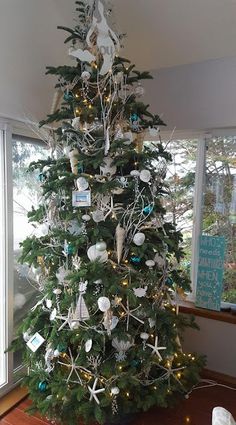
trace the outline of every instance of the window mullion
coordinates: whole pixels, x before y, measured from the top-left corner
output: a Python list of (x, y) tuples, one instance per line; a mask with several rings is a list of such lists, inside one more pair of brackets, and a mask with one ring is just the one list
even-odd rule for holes
[(194, 300), (196, 295), (197, 276), (198, 270), (199, 246), (199, 237), (201, 233), (202, 227), (202, 213), (203, 191), (205, 179), (206, 153), (206, 140), (207, 139), (203, 138), (198, 140), (197, 158), (195, 178), (194, 202), (193, 209), (193, 221), (192, 244), (191, 269), (192, 293), (189, 298)]

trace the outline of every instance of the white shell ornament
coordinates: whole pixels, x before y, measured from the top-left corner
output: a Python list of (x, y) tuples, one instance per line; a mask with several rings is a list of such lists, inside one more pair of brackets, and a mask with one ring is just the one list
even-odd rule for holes
[(107, 175), (111, 176), (115, 174), (117, 170), (117, 168), (116, 166), (112, 166), (112, 162), (113, 162), (112, 158), (108, 157), (105, 157), (103, 160), (104, 165), (100, 166), (100, 170), (102, 174), (103, 175)]
[(146, 183), (148, 183), (151, 179), (151, 174), (149, 170), (142, 170), (140, 174), (140, 180)]
[(86, 353), (90, 352), (92, 348), (93, 343), (92, 339), (90, 339), (86, 341), (85, 345), (85, 349)]
[(95, 223), (99, 223), (100, 222), (105, 221), (105, 216), (103, 212), (99, 210), (94, 210), (96, 211), (92, 212), (92, 216)]
[(137, 170), (132, 170), (130, 173), (131, 176), (135, 177), (139, 177), (140, 176), (140, 172)]
[(88, 181), (83, 177), (79, 177), (76, 182), (78, 190), (81, 191), (86, 191), (84, 190), (88, 189), (89, 185)]
[(79, 130), (81, 126), (80, 117), (75, 117), (72, 121), (72, 126), (75, 130)]
[(91, 218), (88, 214), (86, 214), (82, 216), (82, 220), (86, 222), (88, 222), (92, 219)]
[(100, 311), (105, 312), (110, 309), (111, 305), (110, 300), (106, 297), (100, 297), (98, 300), (98, 306), (100, 310)]
[(149, 338), (149, 334), (144, 332), (140, 334), (140, 338), (145, 341)]
[(91, 78), (91, 74), (87, 71), (83, 71), (81, 75), (82, 80), (85, 82), (86, 82)]
[(156, 262), (152, 260), (148, 260), (144, 263), (148, 266), (146, 267), (153, 268), (154, 267), (156, 263), (154, 263)]
[(137, 288), (133, 288), (133, 289), (135, 296), (137, 296), (139, 298), (145, 297), (147, 292), (147, 286), (144, 288), (140, 288), (142, 287)]
[(138, 234), (137, 232), (134, 236), (133, 241), (135, 244), (135, 245), (139, 246), (143, 245), (143, 244), (145, 240), (145, 234), (140, 232)]
[(99, 251), (96, 249), (96, 245), (94, 245), (90, 247), (87, 252), (88, 257), (90, 260), (91, 261), (95, 261), (97, 260), (102, 263), (107, 261), (108, 259), (108, 255), (107, 251)]

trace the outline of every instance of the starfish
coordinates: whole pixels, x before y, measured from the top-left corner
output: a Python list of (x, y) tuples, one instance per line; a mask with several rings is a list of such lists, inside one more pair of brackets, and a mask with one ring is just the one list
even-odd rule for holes
[(164, 350), (167, 348), (165, 347), (158, 347), (158, 336), (156, 336), (155, 339), (155, 343), (154, 345), (150, 344), (145, 344), (149, 347), (153, 349), (152, 354), (156, 354), (158, 357), (160, 361), (162, 361), (162, 357), (160, 353), (159, 354), (159, 350)]
[(134, 319), (143, 324), (144, 324), (144, 321), (140, 319), (136, 316), (133, 313), (139, 309), (140, 309), (140, 306), (137, 307), (137, 308), (130, 310), (129, 305), (129, 301), (127, 300), (126, 308), (121, 302), (120, 304), (123, 309), (124, 309), (125, 313), (125, 314), (127, 317), (127, 330), (128, 332), (129, 325), (129, 321), (130, 317), (134, 318)]
[[(76, 375), (77, 375), (79, 383), (82, 385), (82, 382), (78, 372), (77, 369), (80, 369), (80, 366), (77, 366), (76, 363), (79, 357), (79, 354), (77, 355), (75, 359), (74, 359), (70, 348), (69, 347), (70, 362), (69, 364), (58, 361), (58, 363), (64, 366), (71, 368), (70, 372), (66, 381), (67, 382), (69, 382), (71, 377), (74, 371)], [(74, 380), (73, 382), (75, 382)]]
[(74, 317), (73, 311), (72, 307), (70, 307), (67, 316), (55, 316), (55, 318), (56, 318), (63, 321), (64, 323), (60, 326), (61, 327), (57, 330), (60, 331), (68, 324), (69, 328), (72, 329), (73, 329), (73, 323), (78, 322), (79, 325), (79, 320), (75, 318)]
[(170, 388), (170, 381), (171, 375), (182, 387), (183, 385), (182, 383), (176, 375), (175, 373), (185, 369), (185, 367), (174, 368), (161, 366), (160, 367), (165, 373), (161, 376), (161, 380), (163, 380), (167, 379), (168, 381), (168, 385)]
[(97, 389), (96, 388), (98, 380), (98, 378), (96, 378), (93, 384), (93, 385), (92, 389), (89, 385), (88, 387), (90, 394), (90, 400), (91, 402), (94, 397), (94, 401), (95, 400), (97, 404), (100, 404), (100, 402), (97, 396), (97, 394), (101, 393), (105, 391), (105, 388)]

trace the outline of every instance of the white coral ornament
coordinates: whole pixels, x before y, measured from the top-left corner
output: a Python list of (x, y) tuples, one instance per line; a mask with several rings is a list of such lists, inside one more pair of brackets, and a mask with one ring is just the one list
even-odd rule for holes
[(118, 338), (114, 338), (112, 341), (112, 346), (119, 352), (115, 354), (116, 360), (119, 362), (124, 361), (126, 358), (126, 353), (134, 344), (132, 339), (130, 335), (129, 338), (129, 340), (119, 340)]
[(97, 250), (96, 245), (93, 245), (88, 249), (87, 254), (90, 261), (96, 261), (96, 260), (102, 263), (107, 262), (108, 258), (108, 253), (105, 249), (105, 251), (101, 251)]
[(69, 156), (71, 168), (73, 174), (77, 175), (78, 173), (78, 157), (79, 153), (78, 149), (72, 149), (74, 150), (70, 151), (68, 156)]

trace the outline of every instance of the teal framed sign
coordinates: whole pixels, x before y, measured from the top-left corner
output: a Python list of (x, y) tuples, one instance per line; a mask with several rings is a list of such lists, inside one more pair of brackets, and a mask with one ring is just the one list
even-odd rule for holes
[(196, 299), (195, 305), (198, 307), (219, 311), (221, 307), (221, 300), (223, 287), (224, 262), (226, 246), (226, 241), (225, 237), (212, 236), (202, 235), (200, 238), (197, 282)]

